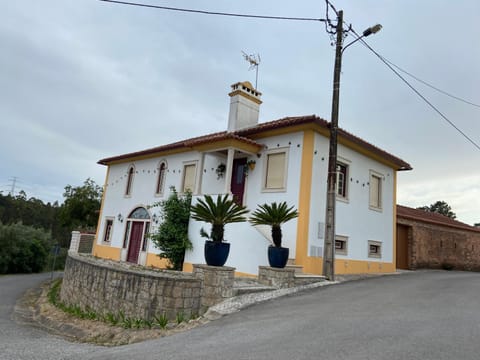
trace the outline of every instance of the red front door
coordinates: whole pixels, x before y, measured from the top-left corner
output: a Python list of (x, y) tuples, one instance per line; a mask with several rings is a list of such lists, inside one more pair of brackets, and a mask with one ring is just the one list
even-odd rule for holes
[(143, 237), (144, 222), (132, 222), (132, 227), (130, 237), (128, 252), (127, 257), (127, 261), (133, 263), (138, 263), (138, 258)]
[(245, 186), (245, 169), (247, 165), (247, 158), (242, 158), (240, 159), (234, 159), (233, 164), (231, 184), (231, 190), (235, 202), (240, 205), (243, 205), (243, 201)]

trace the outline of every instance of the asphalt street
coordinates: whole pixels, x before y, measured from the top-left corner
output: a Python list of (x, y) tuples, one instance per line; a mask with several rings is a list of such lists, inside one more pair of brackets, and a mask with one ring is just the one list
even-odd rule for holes
[(23, 295), (26, 290), (37, 286), (44, 281), (50, 279), (50, 273), (42, 273), (44, 274), (24, 275), (14, 275), (0, 276), (0, 360), (43, 360), (70, 359), (74, 354), (82, 356), (99, 348), (89, 345), (72, 343), (47, 333), (45, 330), (34, 327), (30, 324), (16, 321), (13, 318), (16, 300)]
[[(35, 329), (13, 324), (6, 315), (11, 309), (15, 294), (4, 295), (8, 284), (17, 284), (29, 277), (0, 277), (1, 299), (10, 298), (9, 309), (2, 305), (0, 317), (0, 359), (120, 359), (130, 360), (167, 359), (228, 359), (390, 359), (436, 359), (480, 359), (480, 273), (436, 271), (418, 271), (412, 273), (374, 278), (329, 286), (259, 304), (186, 332), (164, 338), (113, 348), (95, 347), (90, 345), (69, 343)], [(28, 280), (33, 287), (35, 280)]]

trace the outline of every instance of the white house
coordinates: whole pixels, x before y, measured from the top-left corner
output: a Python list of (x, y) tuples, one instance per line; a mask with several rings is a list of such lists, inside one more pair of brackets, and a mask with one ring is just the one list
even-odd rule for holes
[[(329, 140), (329, 122), (314, 116), (289, 117), (264, 123), (258, 123), (261, 94), (249, 82), (235, 83), (230, 94), (230, 110), (227, 130), (136, 152), (103, 159), (98, 162), (107, 166), (105, 187), (93, 255), (101, 257), (161, 267), (166, 264), (157, 256), (158, 251), (146, 236), (159, 222), (158, 208), (148, 208), (151, 204), (168, 197), (171, 185), (181, 192), (191, 188), (195, 198), (204, 194), (232, 194), (237, 200), (253, 211), (259, 204), (285, 201), (299, 210), (299, 217), (282, 226), (284, 236), (283, 245), (290, 248), (290, 257), (295, 264), (303, 266), (305, 272), (320, 274), (322, 267)], [(410, 164), (343, 130), (339, 130), (337, 192), (336, 239), (336, 256), (335, 269), (337, 274), (350, 273), (395, 272), (396, 172), (411, 169)], [(232, 245), (226, 265), (235, 267), (239, 275), (257, 275), (259, 265), (267, 265), (267, 249), (269, 242), (261, 232), (246, 222), (226, 225), (225, 237)], [(186, 254), (184, 270), (190, 272), (193, 263), (203, 263), (203, 240), (198, 233), (202, 223), (190, 220), (189, 233), (194, 249)], [(246, 165), (255, 162), (253, 171)]]

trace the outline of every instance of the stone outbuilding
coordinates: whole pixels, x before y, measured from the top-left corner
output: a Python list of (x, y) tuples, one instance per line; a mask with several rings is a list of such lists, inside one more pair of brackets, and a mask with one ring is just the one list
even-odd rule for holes
[(480, 228), (469, 225), (439, 214), (397, 205), (397, 230), (396, 253), (396, 266), (400, 269), (417, 269), (422, 268), (467, 270), (472, 271), (480, 271)]

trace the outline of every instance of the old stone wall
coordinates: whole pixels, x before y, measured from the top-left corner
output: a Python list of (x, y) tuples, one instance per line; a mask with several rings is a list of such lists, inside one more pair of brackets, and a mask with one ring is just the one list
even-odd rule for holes
[(233, 297), (234, 293), (233, 289), (234, 283), (234, 276), (235, 268), (223, 266), (221, 267), (217, 267), (199, 264), (193, 264), (193, 273), (196, 278), (202, 280), (201, 297), (201, 312), (204, 312), (209, 307), (222, 301), (228, 298)]
[(156, 315), (164, 314), (171, 320), (181, 311), (187, 318), (194, 314), (199, 314), (201, 301), (200, 300), (202, 280), (195, 278), (190, 274), (170, 271), (136, 270), (120, 264), (116, 265), (111, 262), (70, 253), (67, 259), (60, 297), (61, 301), (69, 305), (77, 305), (84, 309), (90, 308), (98, 313), (109, 313), (118, 314), (122, 311), (126, 317), (147, 319), (151, 319)]
[(280, 288), (289, 288), (295, 286), (295, 269), (291, 268), (277, 268), (265, 266), (259, 266), (259, 272), (258, 279), (259, 283), (269, 286)]
[(466, 230), (423, 222), (399, 218), (397, 222), (400, 224), (410, 226), (409, 237), (410, 266), (412, 269), (421, 268), (451, 268), (459, 270), (480, 271), (480, 233)]

